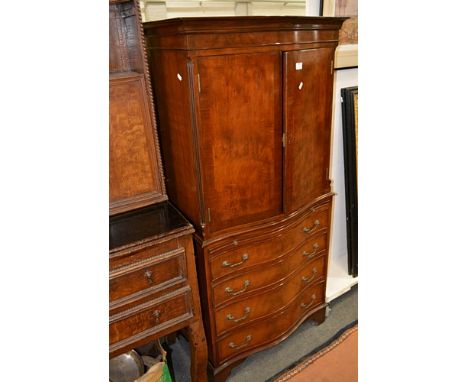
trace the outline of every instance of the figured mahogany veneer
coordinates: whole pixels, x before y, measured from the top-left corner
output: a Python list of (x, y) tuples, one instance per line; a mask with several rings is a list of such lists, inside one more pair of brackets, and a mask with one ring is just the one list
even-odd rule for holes
[(145, 24), (150, 69), (155, 93), (163, 162), (169, 199), (190, 219), (195, 228), (195, 246), (204, 321), (208, 341), (209, 375), (214, 381), (224, 381), (232, 368), (247, 356), (282, 341), (308, 317), (323, 322), (325, 310), (325, 296), (332, 196), (329, 174), (331, 115), (333, 84), (333, 59), (343, 18), (288, 17), (229, 17), (172, 19)]

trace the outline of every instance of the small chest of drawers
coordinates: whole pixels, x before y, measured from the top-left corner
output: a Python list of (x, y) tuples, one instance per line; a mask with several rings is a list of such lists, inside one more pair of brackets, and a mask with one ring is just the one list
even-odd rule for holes
[(192, 380), (206, 380), (206, 344), (201, 317), (197, 278), (196, 274), (192, 238), (193, 228), (172, 205), (166, 202), (114, 216), (110, 220), (109, 292), (109, 352), (111, 357), (183, 328), (187, 329), (191, 347), (192, 359)]
[(207, 292), (211, 309), (205, 314), (210, 317), (211, 339), (214, 343), (212, 357), (218, 365), (233, 364), (252, 352), (266, 347), (288, 335), (307, 317), (324, 312), (331, 205), (330, 199), (326, 199), (309, 207), (300, 214), (289, 216), (278, 222), (214, 241), (204, 248), (198, 247), (197, 250), (204, 254), (205, 264), (199, 264), (205, 269)]

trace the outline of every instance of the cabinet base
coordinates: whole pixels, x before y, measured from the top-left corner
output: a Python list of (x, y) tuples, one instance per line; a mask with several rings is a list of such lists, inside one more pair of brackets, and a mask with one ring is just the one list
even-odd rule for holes
[[(213, 382), (225, 382), (229, 376), (233, 368), (234, 368), (243, 362), (247, 357), (235, 361), (228, 365), (223, 367), (216, 368), (208, 361), (208, 381)], [(306, 319), (314, 321), (317, 325), (321, 325), (325, 321), (326, 317), (326, 311), (327, 305), (324, 305), (322, 308), (313, 313)], [(275, 345), (288, 337), (286, 337), (277, 342), (271, 344), (270, 347)]]

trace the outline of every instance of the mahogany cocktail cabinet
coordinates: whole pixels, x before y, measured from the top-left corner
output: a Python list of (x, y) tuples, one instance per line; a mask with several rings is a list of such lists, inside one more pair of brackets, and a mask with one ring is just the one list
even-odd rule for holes
[(224, 381), (233, 367), (249, 355), (282, 341), (308, 317), (322, 323), (325, 316), (325, 294), (332, 196), (329, 174), (334, 55), (343, 18), (285, 17), (233, 17), (172, 19), (144, 24), (150, 71), (154, 90), (166, 185), (169, 198), (189, 219), (195, 227), (195, 248), (204, 323), (208, 342), (209, 374), (215, 381)]

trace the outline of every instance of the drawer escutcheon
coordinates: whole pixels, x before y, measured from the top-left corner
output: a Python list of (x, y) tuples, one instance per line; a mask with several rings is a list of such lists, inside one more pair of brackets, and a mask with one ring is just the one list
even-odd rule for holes
[(153, 272), (150, 270), (146, 270), (144, 273), (144, 275), (149, 284), (153, 284), (154, 280), (153, 279)]

